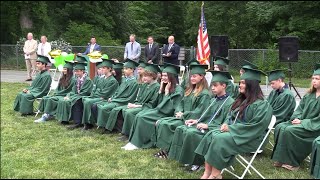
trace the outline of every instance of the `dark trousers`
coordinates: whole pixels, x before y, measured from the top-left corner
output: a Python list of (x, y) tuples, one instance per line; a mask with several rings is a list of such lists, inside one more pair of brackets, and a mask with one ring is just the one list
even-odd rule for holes
[(91, 107), (91, 114), (94, 119), (97, 120), (98, 112), (97, 105), (95, 102)]
[(75, 104), (72, 107), (71, 116), (75, 123), (76, 124), (81, 124), (82, 120), (83, 112), (83, 106), (82, 99), (78, 99), (80, 100), (77, 100)]

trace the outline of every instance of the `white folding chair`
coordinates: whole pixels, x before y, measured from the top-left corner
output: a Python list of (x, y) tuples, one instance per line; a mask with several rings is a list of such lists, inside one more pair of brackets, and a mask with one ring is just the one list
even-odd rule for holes
[[(59, 82), (60, 78), (62, 74), (63, 73), (59, 72), (60, 73), (58, 77), (59, 78), (56, 78), (57, 70), (58, 69), (50, 69), (50, 74), (54, 74), (52, 75), (51, 76), (52, 80), (49, 91), (48, 91), (47, 95), (51, 95), (49, 94), (54, 91), (56, 89), (57, 89)], [(42, 98), (36, 98), (34, 107), (36, 111), (35, 117), (37, 117), (37, 116), (40, 112), (39, 108), (38, 110), (38, 105), (39, 107), (41, 100), (44, 98), (40, 97)]]
[[(273, 115), (269, 124), (267, 133), (265, 135), (262, 141), (251, 158), (250, 161), (248, 161), (242, 156), (240, 154), (236, 155), (236, 159), (245, 169), (241, 176), (236, 175), (233, 171), (235, 170), (229, 170), (226, 168), (222, 170), (221, 174), (225, 171), (229, 172), (231, 174), (237, 178), (239, 179), (243, 179), (247, 172), (249, 172), (251, 174), (249, 170), (250, 167), (253, 171), (255, 171), (262, 179), (266, 179), (265, 178), (258, 170), (256, 170), (252, 164), (256, 157), (259, 151), (261, 151), (261, 148), (272, 130), (276, 122), (276, 117)], [(231, 165), (231, 169), (235, 169), (232, 167)]]
[(181, 84), (182, 83), (185, 72), (185, 66), (180, 66), (180, 73), (178, 78), (179, 80), (179, 84)]

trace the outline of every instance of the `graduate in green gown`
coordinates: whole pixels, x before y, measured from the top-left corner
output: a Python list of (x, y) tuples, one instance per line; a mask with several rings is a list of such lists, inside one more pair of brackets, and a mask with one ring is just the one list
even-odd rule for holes
[(123, 75), (123, 71), (122, 73), (123, 69), (123, 63), (117, 62), (116, 61), (114, 65), (113, 63), (113, 66), (112, 73), (115, 78), (118, 82), (119, 85), (119, 87), (122, 81)]
[(97, 115), (97, 127), (103, 129), (105, 133), (110, 132), (106, 129), (106, 125), (109, 120), (109, 119), (112, 121), (117, 118), (113, 116), (115, 115), (114, 113), (111, 117), (110, 114), (113, 108), (120, 106), (126, 105), (130, 102), (131, 103), (133, 103), (136, 97), (138, 89), (138, 84), (136, 79), (134, 75), (134, 71), (138, 64), (137, 62), (131, 60), (127, 60), (124, 65), (124, 73), (125, 77), (122, 79), (122, 83), (121, 84), (111, 98), (110, 98), (106, 101), (99, 102), (94, 110)]
[(316, 69), (313, 74), (312, 79), (312, 86), (305, 96), (302, 99), (298, 107), (294, 112), (289, 121), (281, 123), (276, 126), (274, 135), (275, 143), (273, 151), (271, 158), (275, 161), (274, 166), (278, 167), (282, 167), (291, 170), (298, 170), (303, 160), (311, 153), (312, 147), (312, 142), (319, 136), (320, 132), (320, 63), (316, 65)]
[(268, 103), (269, 102), (273, 109), (273, 115), (275, 115), (277, 120), (275, 126), (278, 124), (289, 120), (295, 108), (296, 104), (295, 98), (288, 85), (284, 81), (285, 75), (282, 70), (278, 69), (268, 72), (268, 80), (270, 84), (270, 85), (273, 89), (270, 93), (267, 99)]
[(17, 96), (14, 102), (13, 109), (16, 111), (20, 112), (22, 116), (29, 115), (33, 113), (33, 102), (34, 102), (36, 98), (40, 98), (48, 94), (52, 80), (51, 76), (46, 67), (46, 66), (50, 61), (48, 57), (39, 55), (37, 60), (36, 63), (37, 68), (40, 72), (33, 81), (29, 87), (22, 90)]
[(132, 150), (140, 148), (150, 148), (155, 146), (155, 136), (156, 138), (155, 129), (156, 131), (155, 125), (156, 121), (160, 119), (160, 118), (173, 116), (176, 108), (183, 96), (183, 89), (178, 85), (177, 81), (177, 77), (180, 71), (180, 67), (176, 65), (168, 63), (164, 63), (161, 79), (160, 88), (158, 93), (159, 95), (158, 104), (155, 108), (140, 112), (136, 115), (131, 127), (129, 138), (129, 143), (122, 147), (123, 149), (128, 150)]
[(143, 79), (143, 74), (147, 65), (142, 59), (141, 61), (140, 59), (139, 64), (137, 68), (137, 83), (139, 84), (143, 84), (143, 80), (142, 77)]
[(114, 93), (117, 89), (119, 85), (117, 80), (116, 80), (112, 74), (112, 69), (114, 62), (113, 60), (106, 59), (102, 59), (103, 61), (99, 63), (97, 63), (97, 68), (101, 68), (101, 71), (102, 75), (93, 85), (93, 89), (90, 96), (82, 98), (83, 107), (82, 124), (84, 124), (84, 126), (83, 130), (87, 130), (93, 128), (93, 127), (96, 123), (94, 118), (92, 117), (91, 112), (91, 106), (95, 103), (100, 102), (104, 100), (108, 100)]
[(310, 174), (316, 179), (320, 179), (320, 134), (313, 142), (312, 147), (312, 151), (310, 165)]
[(221, 173), (222, 169), (229, 167), (234, 161), (235, 156), (238, 154), (249, 153), (256, 150), (261, 143), (272, 117), (272, 106), (265, 100), (261, 89), (259, 83), (261, 80), (262, 71), (251, 69), (245, 69), (245, 73), (241, 77), (239, 88), (240, 94), (231, 107), (230, 111), (221, 127), (208, 132), (194, 152), (205, 157), (205, 171), (201, 178), (202, 179), (222, 179)]
[[(160, 86), (157, 80), (157, 75), (160, 70), (157, 64), (148, 64), (145, 68), (143, 75), (142, 73), (144, 83), (139, 87), (136, 99), (134, 103), (128, 103), (128, 105), (118, 107), (113, 109), (111, 113), (115, 113), (119, 112), (115, 128), (120, 132), (122, 136), (118, 140), (124, 141), (128, 139), (129, 133), (136, 114), (143, 111), (147, 111), (156, 107), (158, 103), (159, 91)], [(110, 127), (109, 121), (106, 126), (109, 131), (113, 130), (111, 125)], [(119, 111), (117, 110), (122, 109)]]
[(75, 81), (74, 77), (73, 76), (73, 63), (69, 62), (66, 61), (65, 65), (63, 66), (62, 75), (60, 79), (59, 80), (58, 85), (53, 94), (53, 95), (44, 96), (41, 101), (39, 105), (39, 108), (40, 112), (44, 112), (44, 113), (41, 118), (38, 119), (33, 122), (44, 122), (49, 119), (51, 119), (55, 114), (56, 116), (57, 105), (58, 101), (67, 95), (72, 89), (74, 85)]
[[(215, 61), (214, 62), (214, 70), (217, 71), (227, 71), (227, 67), (229, 63), (229, 60), (225, 58), (221, 57), (219, 57), (217, 56)], [(239, 90), (238, 89), (239, 87), (233, 83), (233, 77), (232, 80), (229, 81), (227, 88), (227, 90), (226, 90), (229, 95), (234, 99), (236, 99), (239, 94)]]
[(187, 87), (189, 80), (190, 71), (190, 67), (191, 65), (195, 65), (200, 64), (196, 59), (192, 59), (186, 63), (186, 70), (183, 77), (182, 77), (183, 79), (181, 83), (181, 87), (185, 90)]
[(204, 76), (206, 75), (205, 69), (207, 69), (209, 65), (191, 65), (189, 84), (186, 89), (183, 98), (175, 110), (175, 115), (172, 117), (168, 117), (162, 118), (157, 122), (156, 127), (156, 146), (161, 149), (159, 153), (162, 157), (166, 157), (171, 143), (172, 141), (175, 130), (178, 126), (185, 124), (186, 120), (194, 119), (198, 119), (201, 115), (204, 110), (209, 106), (210, 100), (212, 96), (208, 89), (208, 84)]
[(82, 97), (85, 96), (89, 96), (91, 93), (93, 86), (92, 80), (86, 75), (85, 71), (85, 67), (87, 64), (84, 59), (83, 57), (78, 55), (79, 56), (76, 56), (83, 60), (79, 61), (76, 61), (74, 67), (74, 71), (76, 78), (76, 80), (74, 84), (71, 92), (66, 95), (63, 99), (59, 99), (57, 107), (56, 119), (63, 124), (69, 124), (69, 120), (74, 119), (72, 120), (76, 119), (75, 124), (77, 127), (81, 127), (81, 119), (78, 117), (72, 117), (72, 114), (76, 116), (80, 114), (76, 113), (78, 114), (73, 114), (72, 112), (72, 108), (78, 108), (74, 106), (76, 105), (75, 104), (81, 103), (77, 101), (82, 101)]
[(210, 105), (208, 106), (199, 119), (193, 119), (185, 121), (185, 125), (180, 126), (176, 128), (170, 148), (168, 155), (169, 159), (174, 159), (183, 164), (194, 165), (192, 169), (198, 169), (200, 164), (201, 166), (204, 162), (203, 156), (197, 156), (194, 152), (201, 140), (205, 135), (209, 131), (220, 127), (224, 121), (230, 109), (234, 99), (229, 96), (226, 92), (227, 83), (230, 81), (231, 77), (229, 72), (217, 71), (211, 71), (213, 76), (211, 84), (211, 90), (215, 97), (211, 99)]

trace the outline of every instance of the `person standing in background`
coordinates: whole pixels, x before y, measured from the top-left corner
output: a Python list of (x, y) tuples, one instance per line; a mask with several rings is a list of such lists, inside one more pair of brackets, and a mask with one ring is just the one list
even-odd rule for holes
[(101, 46), (96, 43), (96, 38), (93, 36), (92, 35), (90, 42), (90, 44), (89, 42), (85, 52), (83, 53), (82, 54), (82, 55), (86, 55), (93, 52), (94, 51), (101, 51)]
[(158, 64), (159, 62), (159, 56), (158, 58), (159, 51), (159, 47), (157, 43), (154, 43), (154, 40), (152, 36), (149, 36), (147, 40), (148, 42), (148, 43), (145, 47), (145, 58), (147, 63), (152, 64)]
[(139, 63), (139, 59), (141, 54), (141, 47), (139, 43), (135, 41), (135, 35), (133, 34), (131, 34), (129, 38), (130, 38), (130, 42), (126, 43), (124, 55), (124, 60), (129, 59), (134, 61), (138, 63)]
[[(50, 60), (52, 58), (49, 56), (49, 52), (51, 51), (51, 45), (48, 41), (47, 43), (47, 37), (43, 35), (42, 34), (40, 41), (41, 39), (41, 43), (39, 43), (37, 51), (37, 55), (40, 55), (49, 57)], [(46, 69), (50, 69), (50, 68), (52, 65), (52, 63), (48, 63), (46, 67), (48, 68)]]
[(180, 51), (180, 46), (174, 42), (174, 36), (169, 36), (168, 39), (168, 44), (164, 47), (162, 56), (165, 63), (169, 63), (177, 65), (179, 65), (179, 61), (178, 58)]
[(36, 55), (37, 47), (37, 41), (33, 39), (33, 35), (30, 31), (27, 35), (27, 40), (24, 45), (23, 49), (26, 63), (27, 71), (27, 77), (26, 81), (32, 81), (32, 73), (36, 70), (36, 66), (37, 54)]

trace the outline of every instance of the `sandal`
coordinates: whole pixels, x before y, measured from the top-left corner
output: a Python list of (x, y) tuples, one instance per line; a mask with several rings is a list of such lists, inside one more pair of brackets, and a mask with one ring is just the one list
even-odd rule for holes
[(222, 179), (222, 175), (220, 174), (216, 176), (211, 176), (211, 175), (207, 178), (209, 179)]
[(274, 162), (273, 166), (276, 167), (282, 167), (283, 164), (279, 162), (275, 161), (277, 162)]
[(288, 170), (293, 171), (297, 171), (299, 168), (299, 166), (295, 167), (287, 164), (282, 164), (284, 165), (280, 166)]
[(153, 156), (156, 156), (154, 157), (160, 158), (167, 159), (167, 155), (168, 156), (166, 151), (162, 150), (161, 150)]

